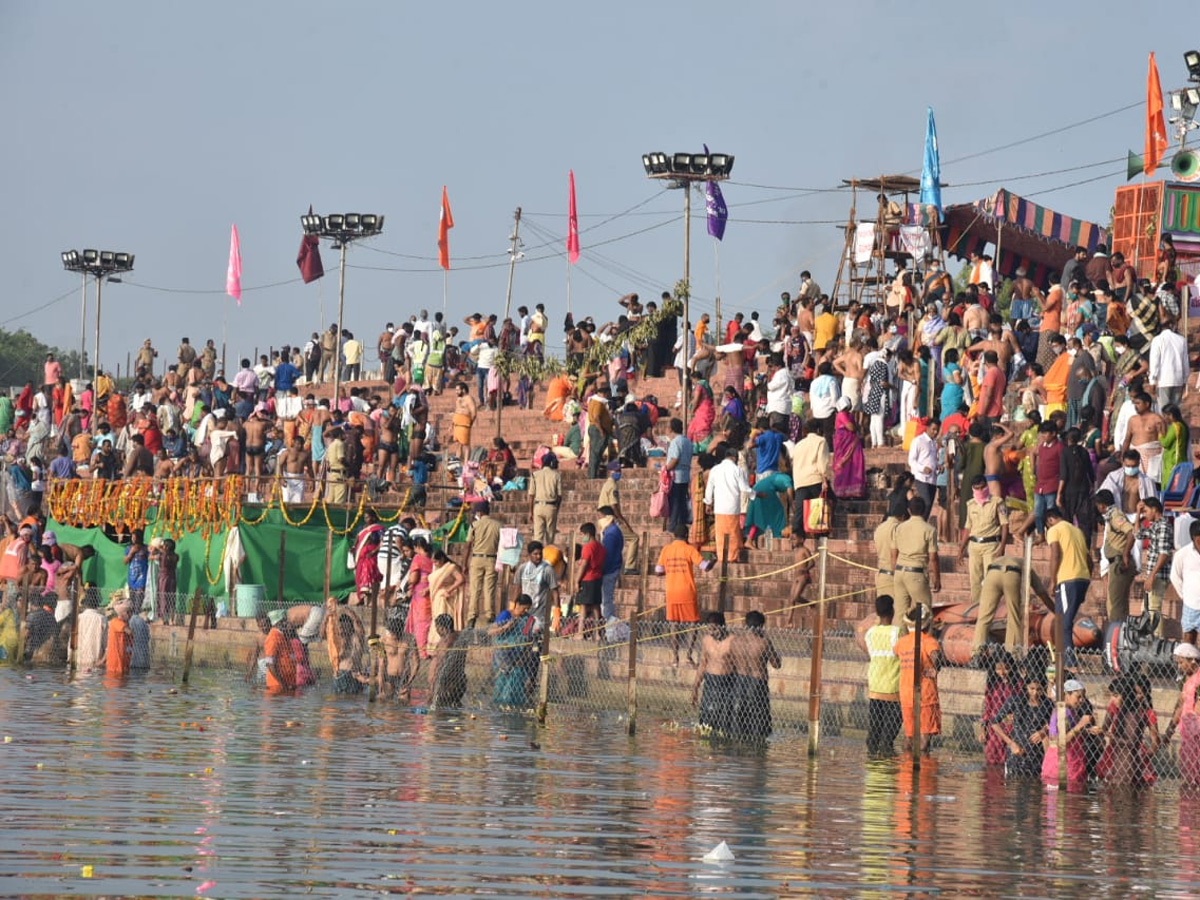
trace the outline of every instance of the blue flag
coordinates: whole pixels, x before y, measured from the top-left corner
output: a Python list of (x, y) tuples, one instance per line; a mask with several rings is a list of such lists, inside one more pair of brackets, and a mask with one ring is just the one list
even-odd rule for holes
[(925, 143), (923, 168), (921, 177), (919, 202), (924, 207), (936, 207), (940, 221), (943, 209), (940, 191), (940, 168), (939, 153), (933, 109), (929, 106)]
[(719, 186), (716, 182), (706, 182), (706, 204), (707, 226), (708, 233), (718, 240), (722, 240), (726, 225), (728, 215), (728, 211)]

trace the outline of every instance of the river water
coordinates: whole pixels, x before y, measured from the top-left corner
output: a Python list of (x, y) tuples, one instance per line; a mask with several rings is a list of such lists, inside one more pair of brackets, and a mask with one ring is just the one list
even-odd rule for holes
[[(522, 717), (484, 711), (435, 714), (319, 693), (269, 698), (224, 673), (200, 673), (200, 681), (175, 694), (166, 679), (107, 686), (98, 677), (69, 683), (49, 673), (0, 670), (0, 766), (4, 798), (0, 815), (0, 896), (360, 897), (419, 894), (548, 897), (628, 896), (821, 897), (1194, 897), (1200, 872), (1200, 797), (1179, 796), (1176, 784), (1136, 793), (1047, 791), (1038, 783), (1010, 783), (973, 760), (933, 757), (915, 775), (906, 763), (866, 760), (857, 742), (828, 740), (818, 761), (810, 766), (801, 735), (778, 736), (766, 749), (714, 745), (690, 732), (646, 721), (631, 739), (615, 717), (559, 713), (545, 729)], [(722, 864), (702, 859), (723, 840), (735, 858)]]

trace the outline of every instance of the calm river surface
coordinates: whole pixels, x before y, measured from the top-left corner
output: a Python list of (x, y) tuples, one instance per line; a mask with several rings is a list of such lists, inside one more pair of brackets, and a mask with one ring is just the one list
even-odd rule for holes
[[(68, 684), (50, 674), (0, 670), (0, 766), (4, 797), (0, 814), (0, 896), (358, 897), (418, 894), (554, 897), (575, 896), (879, 897), (897, 895), (959, 897), (1195, 897), (1200, 876), (1200, 797), (1180, 797), (1170, 783), (1140, 794), (1046, 792), (1039, 784), (1011, 784), (971, 760), (934, 758), (917, 775), (895, 762), (867, 762), (858, 743), (830, 739), (818, 764), (809, 766), (801, 736), (786, 736), (761, 751), (713, 746), (687, 731), (671, 731), (647, 721), (632, 739), (615, 719), (562, 714), (544, 730), (520, 717), (492, 713), (430, 714), (317, 693), (299, 697), (264, 697), (227, 674), (209, 675), (176, 695), (155, 679), (113, 688), (94, 678)], [(701, 857), (724, 839), (736, 858), (725, 864), (705, 863)]]

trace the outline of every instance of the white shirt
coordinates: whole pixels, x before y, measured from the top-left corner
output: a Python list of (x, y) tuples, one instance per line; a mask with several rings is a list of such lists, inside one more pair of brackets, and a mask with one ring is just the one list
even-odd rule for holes
[(1187, 342), (1183, 336), (1170, 329), (1165, 329), (1152, 339), (1150, 346), (1148, 379), (1150, 384), (1160, 387), (1176, 387), (1185, 385), (1190, 373)]
[(811, 384), (809, 395), (811, 410), (813, 417), (820, 419), (833, 415), (836, 409), (836, 403), (840, 396), (840, 390), (836, 379), (831, 375), (823, 375), (817, 377)]
[(787, 369), (782, 367), (768, 380), (766, 409), (768, 414), (775, 413), (786, 415), (790, 414), (792, 406), (793, 385), (791, 376)]
[(413, 324), (414, 332), (428, 333), (431, 327), (430, 321), (426, 319), (418, 319)]
[(489, 345), (483, 343), (478, 351), (477, 366), (482, 369), (490, 369), (493, 365), (497, 354), (497, 350)]
[(1170, 581), (1185, 606), (1193, 610), (1200, 610), (1200, 555), (1193, 544), (1176, 552), (1173, 556), (1170, 573)]
[(912, 440), (908, 457), (909, 468), (915, 479), (923, 483), (930, 484), (936, 484), (938, 448), (937, 441), (923, 431)]
[(711, 470), (705, 492), (704, 503), (713, 507), (714, 515), (740, 515), (742, 511), (742, 496), (751, 494), (751, 489), (745, 474), (735, 460), (725, 459)]

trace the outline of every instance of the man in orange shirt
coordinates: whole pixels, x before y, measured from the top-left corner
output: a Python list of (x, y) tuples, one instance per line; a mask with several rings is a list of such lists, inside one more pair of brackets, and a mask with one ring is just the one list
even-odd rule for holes
[(264, 643), (263, 653), (266, 666), (266, 683), (268, 693), (280, 693), (293, 691), (296, 686), (296, 667), (289, 638), (284, 632), (285, 627), (290, 629), (284, 609), (277, 609), (269, 612), (267, 616), (271, 626)]
[(1046, 294), (1042, 303), (1042, 316), (1040, 326), (1039, 342), (1036, 361), (1048, 368), (1053, 359), (1050, 348), (1050, 342), (1055, 335), (1060, 335), (1065, 294), (1061, 284), (1055, 283)]
[(124, 598), (114, 602), (112, 606), (113, 616), (109, 623), (106, 662), (106, 675), (119, 678), (125, 677), (130, 671), (133, 646), (133, 638), (129, 626), (132, 610), (132, 605), (130, 599)]
[(1048, 338), (1052, 363), (1046, 367), (1043, 384), (1046, 395), (1046, 410), (1044, 414), (1047, 418), (1053, 412), (1066, 409), (1066, 394), (1072, 360), (1069, 354), (1065, 352), (1066, 342), (1062, 335), (1055, 333)]
[[(687, 541), (689, 530), (688, 525), (677, 525), (673, 533), (675, 539), (662, 549), (656, 565), (656, 573), (666, 577), (666, 620), (680, 627), (672, 628), (673, 665), (678, 665), (679, 648), (682, 626), (696, 626), (700, 620), (697, 589), (694, 574), (694, 567), (703, 561), (699, 551)], [(693, 652), (697, 637), (697, 629), (693, 627), (690, 631), (690, 640), (687, 653), (688, 662), (694, 665)]]

